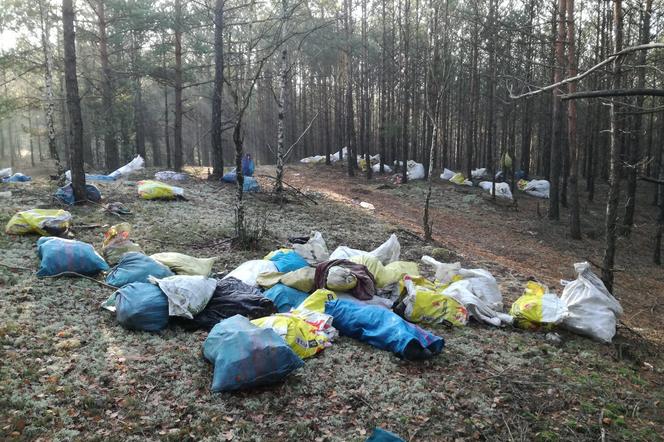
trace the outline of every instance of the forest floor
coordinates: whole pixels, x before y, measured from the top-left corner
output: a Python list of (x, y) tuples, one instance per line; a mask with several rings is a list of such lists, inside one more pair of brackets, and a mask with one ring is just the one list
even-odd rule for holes
[[(206, 332), (190, 332), (174, 326), (158, 334), (131, 332), (120, 327), (113, 316), (99, 307), (112, 291), (85, 279), (39, 279), (34, 276), (38, 265), (34, 237), (11, 237), (0, 233), (0, 262), (15, 269), (0, 266), (0, 410), (0, 438), (35, 440), (262, 440), (363, 441), (376, 425), (391, 430), (408, 441), (511, 440), (661, 440), (664, 433), (664, 358), (661, 351), (662, 310), (656, 299), (664, 284), (662, 273), (648, 263), (648, 220), (643, 217), (632, 237), (620, 243), (616, 293), (625, 308), (625, 323), (610, 346), (561, 331), (564, 343), (555, 345), (542, 334), (507, 328), (497, 329), (474, 323), (462, 328), (429, 327), (447, 341), (443, 354), (426, 362), (404, 362), (393, 355), (347, 338), (341, 338), (280, 385), (234, 394), (211, 394), (212, 368), (200, 354)], [(546, 202), (520, 196), (517, 212), (484, 200), (478, 191), (436, 182), (433, 201), (436, 244), (427, 244), (418, 237), (425, 186), (422, 182), (397, 187), (385, 179), (345, 178), (341, 168), (288, 166), (287, 182), (301, 188), (308, 198), (292, 194), (283, 209), (264, 194), (246, 196), (250, 219), (257, 224), (267, 219), (267, 232), (254, 251), (232, 249), (234, 187), (193, 180), (183, 185), (188, 201), (139, 201), (133, 180), (99, 185), (107, 201), (121, 201), (133, 210), (134, 239), (148, 254), (170, 250), (201, 257), (219, 256), (214, 271), (224, 272), (249, 259), (259, 258), (285, 243), (287, 237), (321, 230), (330, 250), (341, 244), (370, 250), (395, 232), (402, 244), (402, 259), (417, 260), (424, 254), (490, 270), (498, 280), (507, 306), (519, 296), (528, 277), (533, 276), (560, 292), (558, 279), (574, 279), (572, 263), (589, 258), (597, 262), (601, 249), (601, 203), (583, 205), (586, 239), (578, 243), (565, 239), (565, 222), (552, 223), (536, 214), (546, 212)], [(0, 198), (0, 224), (4, 225), (17, 210), (52, 206), (51, 197), (57, 187), (43, 176), (30, 183), (5, 186), (1, 190), (12, 190), (12, 198)], [(92, 205), (73, 208), (75, 238), (100, 246), (105, 229), (120, 220)], [(359, 207), (361, 200), (375, 205), (373, 212)], [(258, 168), (257, 175), (274, 173), (268, 168)]]

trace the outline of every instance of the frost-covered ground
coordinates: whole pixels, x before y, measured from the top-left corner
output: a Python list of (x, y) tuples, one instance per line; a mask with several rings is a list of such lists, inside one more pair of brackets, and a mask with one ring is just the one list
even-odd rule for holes
[[(563, 332), (564, 344), (555, 346), (541, 334), (472, 324), (462, 329), (432, 328), (447, 341), (443, 354), (431, 361), (410, 363), (356, 341), (341, 338), (280, 385), (236, 394), (213, 394), (209, 391), (212, 369), (200, 354), (205, 332), (189, 332), (173, 327), (160, 334), (130, 332), (120, 327), (112, 315), (98, 307), (111, 291), (86, 279), (37, 279), (36, 237), (10, 237), (0, 233), (0, 264), (29, 270), (0, 268), (0, 437), (48, 440), (330, 440), (364, 440), (376, 425), (391, 430), (407, 440), (598, 440), (604, 436), (606, 440), (661, 440), (664, 429), (664, 392), (661, 354), (623, 331), (611, 347)], [(377, 222), (370, 212), (310, 194), (320, 204), (290, 202), (282, 210), (262, 197), (246, 196), (251, 218), (267, 218), (268, 234), (254, 251), (235, 251), (227, 240), (233, 233), (233, 188), (198, 182), (184, 184), (189, 201), (153, 202), (138, 200), (133, 182), (99, 185), (108, 201), (122, 201), (133, 210), (134, 239), (148, 252), (177, 251), (201, 257), (219, 256), (213, 271), (226, 272), (247, 259), (259, 258), (284, 243), (288, 236), (305, 235), (314, 229), (321, 231), (331, 249), (341, 244), (364, 249), (373, 248), (395, 231), (400, 239), (404, 259), (418, 260), (425, 253), (452, 260), (454, 253), (422, 242), (396, 225)], [(40, 178), (29, 185), (11, 185), (12, 199), (0, 199), (0, 222), (4, 225), (17, 210), (50, 206), (54, 185)], [(121, 220), (90, 206), (73, 208), (75, 225), (102, 226), (74, 230), (76, 238), (100, 246), (105, 228)], [(490, 269), (499, 280), (508, 304), (520, 294), (522, 278), (497, 265)]]

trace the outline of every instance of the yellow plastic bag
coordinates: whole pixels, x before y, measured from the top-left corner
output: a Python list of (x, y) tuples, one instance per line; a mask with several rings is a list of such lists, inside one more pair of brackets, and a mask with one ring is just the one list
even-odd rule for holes
[(164, 252), (151, 255), (151, 258), (168, 267), (177, 274), (182, 275), (196, 275), (207, 276), (210, 274), (213, 265), (217, 258), (196, 258), (184, 254), (171, 252)]
[(33, 209), (16, 213), (9, 221), (6, 226), (5, 230), (7, 234), (16, 234), (21, 235), (31, 233), (37, 233), (43, 236), (56, 235), (60, 235), (66, 232), (71, 225), (72, 215), (68, 212), (64, 210), (46, 209)]
[(131, 226), (125, 222), (112, 226), (104, 235), (104, 239), (102, 245), (102, 253), (106, 261), (112, 265), (118, 263), (124, 254), (130, 252), (143, 252), (139, 245), (131, 241), (129, 238), (131, 234)]
[(262, 328), (271, 328), (284, 339), (294, 352), (303, 359), (311, 357), (323, 350), (329, 340), (324, 334), (318, 332), (316, 327), (297, 316), (290, 314), (276, 314), (274, 315), (250, 321), (255, 325)]
[(325, 309), (325, 303), (333, 300), (337, 299), (336, 294), (332, 291), (324, 289), (318, 289), (313, 293), (306, 298), (294, 311), (300, 310), (304, 309), (321, 313), (324, 313)]
[(546, 287), (533, 281), (528, 281), (523, 295), (516, 300), (512, 305), (510, 313), (514, 318), (514, 325), (520, 328), (528, 330), (547, 330), (553, 328), (554, 325), (560, 323), (567, 315), (567, 307), (565, 303), (554, 294), (546, 293)]
[(259, 274), (255, 282), (260, 286), (269, 288), (279, 283), (283, 284), (301, 291), (309, 293), (315, 288), (314, 286), (315, 268), (311, 267), (304, 267), (300, 269), (286, 273), (279, 272), (263, 273)]
[(429, 281), (423, 282), (423, 278), (416, 278), (421, 284), (416, 284), (414, 279), (408, 278), (404, 278), (404, 283), (407, 290), (407, 295), (397, 307), (397, 309), (409, 322), (440, 323), (446, 323), (455, 326), (465, 326), (469, 319), (469, 314), (467, 310), (463, 305), (453, 298), (441, 293), (442, 289)]
[(154, 199), (174, 199), (178, 196), (183, 196), (184, 192), (182, 188), (166, 184), (158, 181), (149, 180), (138, 181), (138, 194), (140, 198), (149, 200)]
[(404, 275), (419, 276), (419, 270), (417, 264), (413, 262), (401, 261), (395, 261), (385, 265), (376, 257), (369, 255), (357, 255), (348, 259), (352, 262), (366, 266), (368, 270), (374, 277), (378, 288), (382, 288), (390, 284), (400, 282)]
[(292, 249), (286, 248), (281, 248), (277, 250), (275, 250), (267, 254), (263, 259), (265, 260), (269, 260), (275, 255), (279, 252), (287, 253), (292, 251)]
[(522, 191), (524, 190), (528, 183), (528, 180), (523, 179), (519, 179), (521, 180), (518, 180), (517, 185), (518, 189)]

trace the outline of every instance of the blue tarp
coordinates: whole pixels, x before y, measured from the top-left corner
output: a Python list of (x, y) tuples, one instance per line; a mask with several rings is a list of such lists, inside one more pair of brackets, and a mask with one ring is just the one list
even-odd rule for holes
[(210, 332), (203, 345), (204, 357), (214, 365), (212, 388), (215, 392), (245, 389), (277, 383), (287, 377), (290, 373), (304, 365), (303, 361), (297, 356), (284, 340), (272, 328), (261, 328), (254, 325), (246, 318), (239, 314), (218, 323)]
[(138, 252), (130, 252), (124, 254), (119, 262), (111, 271), (106, 278), (107, 283), (116, 287), (121, 287), (127, 284), (138, 282), (148, 283), (148, 276), (153, 276), (159, 279), (174, 275), (172, 271), (166, 266), (156, 261), (150, 257)]
[(274, 263), (277, 268), (279, 272), (287, 273), (308, 266), (307, 261), (294, 251), (282, 252), (284, 251), (278, 251), (269, 259)]
[(133, 283), (126, 285), (116, 292), (115, 306), (116, 308), (116, 317), (119, 323), (124, 327), (128, 329), (148, 331), (158, 331), (163, 329), (167, 326), (169, 317), (168, 299), (158, 286), (150, 283)]
[(278, 283), (262, 294), (271, 300), (276, 307), (279, 313), (289, 312), (292, 309), (300, 305), (309, 295), (305, 292), (290, 287), (280, 283)]
[[(58, 188), (54, 196), (59, 200), (68, 205), (73, 205), (75, 202), (72, 184), (70, 183), (62, 187)], [(98, 203), (101, 202), (101, 193), (97, 187), (91, 184), (86, 184), (86, 190), (87, 200)]]
[(66, 272), (74, 272), (86, 275), (95, 275), (101, 271), (105, 271), (109, 269), (108, 265), (104, 260), (94, 249), (92, 245), (80, 241), (70, 240), (54, 237), (42, 237), (37, 241), (38, 255), (41, 261), (37, 276), (51, 276)]
[(341, 335), (351, 337), (367, 343), (380, 349), (391, 351), (406, 360), (413, 360), (429, 358), (441, 352), (444, 345), (443, 338), (434, 335), (413, 324), (409, 323), (392, 311), (378, 306), (364, 305), (340, 299), (326, 302), (325, 313), (334, 317), (333, 324), (338, 330)]
[(21, 173), (14, 173), (11, 177), (2, 178), (2, 182), (4, 183), (8, 183), (25, 182), (31, 181), (31, 177), (23, 174)]
[(103, 175), (87, 174), (85, 175), (86, 181), (115, 181), (116, 179), (115, 177), (108, 175)]
[[(248, 176), (244, 176), (243, 187), (243, 192), (260, 192), (260, 186), (255, 178)], [(221, 180), (228, 183), (236, 183), (237, 178), (235, 170), (232, 170), (222, 176)]]

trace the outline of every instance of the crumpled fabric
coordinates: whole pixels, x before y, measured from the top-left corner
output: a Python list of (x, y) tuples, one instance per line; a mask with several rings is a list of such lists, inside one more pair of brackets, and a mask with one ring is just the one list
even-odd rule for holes
[(374, 277), (368, 270), (366, 266), (360, 264), (356, 264), (348, 260), (341, 259), (322, 262), (316, 268), (314, 280), (316, 289), (325, 288), (328, 273), (331, 268), (336, 266), (345, 268), (349, 270), (357, 280), (357, 285), (353, 288), (348, 292), (358, 299), (363, 300), (371, 300), (376, 293), (376, 283)]

